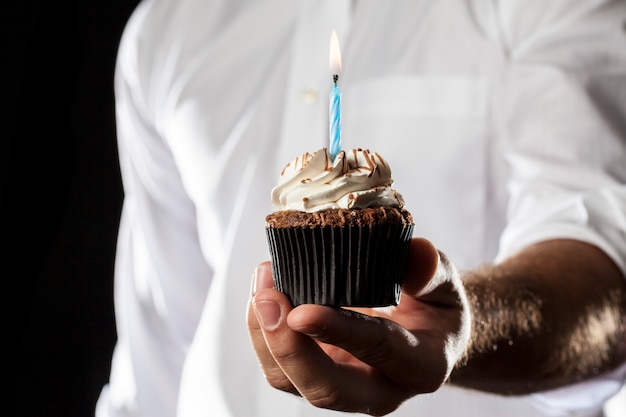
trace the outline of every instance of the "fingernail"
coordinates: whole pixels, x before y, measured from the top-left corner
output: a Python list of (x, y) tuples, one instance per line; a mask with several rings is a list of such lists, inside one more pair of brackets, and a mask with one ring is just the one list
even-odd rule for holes
[(255, 270), (253, 275), (252, 292), (253, 297), (259, 290), (267, 288), (273, 288), (273, 280), (270, 266), (267, 264), (260, 264)]
[(254, 304), (255, 310), (260, 321), (263, 327), (267, 330), (273, 330), (277, 327), (281, 317), (281, 313), (280, 306), (276, 302), (270, 301), (259, 301)]

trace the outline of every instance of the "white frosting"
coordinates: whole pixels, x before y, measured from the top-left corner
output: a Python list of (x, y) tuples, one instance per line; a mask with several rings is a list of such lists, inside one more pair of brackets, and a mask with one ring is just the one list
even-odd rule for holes
[(404, 203), (401, 195), (391, 188), (392, 180), (390, 167), (381, 156), (368, 150), (356, 149), (346, 152), (341, 150), (333, 161), (325, 147), (312, 154), (306, 153), (285, 166), (281, 174), (278, 185), (272, 190), (272, 203), (280, 210), (294, 210), (308, 212), (337, 208), (351, 209), (380, 206), (393, 207), (403, 207)]

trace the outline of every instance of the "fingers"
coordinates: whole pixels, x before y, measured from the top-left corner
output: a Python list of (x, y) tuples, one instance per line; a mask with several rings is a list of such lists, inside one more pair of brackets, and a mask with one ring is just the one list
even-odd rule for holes
[[(313, 397), (315, 402), (316, 395), (325, 396), (324, 392), (332, 393), (338, 390), (337, 368), (334, 362), (327, 356), (313, 339), (306, 335), (289, 328), (286, 318), (292, 308), (286, 296), (280, 292), (272, 288), (271, 269), (267, 263), (259, 266), (255, 272), (255, 282), (253, 286), (254, 293), (248, 313), (248, 326), (252, 343), (268, 382), (275, 388), (296, 394), (300, 394), (308, 398)], [(326, 376), (324, 382), (315, 381), (319, 373)], [(315, 391), (317, 386), (322, 386), (317, 394), (309, 395), (310, 391)]]
[[(302, 305), (292, 311), (288, 318), (289, 327), (312, 337), (321, 342), (340, 347), (384, 376), (388, 386), (393, 382), (394, 389), (399, 390), (408, 397), (417, 393), (431, 392), (437, 389), (445, 379), (448, 368), (443, 350), (445, 342), (426, 332), (419, 333), (420, 322), (419, 318), (411, 322), (404, 322), (408, 326), (413, 327), (414, 332), (384, 317), (375, 317), (348, 310), (326, 308), (312, 305)], [(414, 315), (420, 315), (417, 310)]]
[[(300, 394), (315, 406), (319, 407), (346, 411), (363, 412), (374, 415), (382, 415), (394, 410), (402, 401), (410, 396), (403, 390), (398, 388), (385, 376), (367, 367), (338, 363), (325, 352), (313, 338), (289, 327), (289, 314), (293, 311), (286, 297), (280, 292), (268, 287), (268, 275), (271, 279), (271, 270), (264, 264), (257, 268), (255, 291), (248, 313), (248, 324), (251, 340), (267, 379), (271, 386), (284, 391)], [(312, 306), (311, 320), (321, 327), (328, 314), (338, 313), (336, 309), (320, 306)]]
[[(273, 288), (273, 284), (271, 272), (271, 266), (268, 261), (259, 265), (255, 271), (252, 283), (252, 298), (248, 306), (247, 321), (250, 338), (260, 364), (270, 385), (280, 390), (297, 394), (296, 389), (277, 364), (265, 341), (262, 328), (262, 324), (271, 330), (277, 328), (283, 314), (280, 304), (269, 301), (271, 300), (255, 302), (254, 296), (261, 290)], [(264, 321), (259, 320), (261, 317)]]

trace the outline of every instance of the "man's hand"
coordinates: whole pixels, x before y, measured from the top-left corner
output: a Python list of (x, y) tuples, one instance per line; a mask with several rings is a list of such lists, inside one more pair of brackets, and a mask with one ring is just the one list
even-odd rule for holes
[(269, 263), (260, 264), (255, 273), (252, 295), (248, 310), (248, 326), (251, 339), (267, 379), (273, 387), (302, 396), (315, 406), (338, 410), (383, 415), (395, 410), (403, 401), (417, 394), (435, 391), (444, 383), (467, 346), (470, 332), (470, 321), (468, 304), (459, 276), (452, 264), (439, 254), (431, 243), (423, 239), (412, 239), (400, 304), (394, 307), (363, 309), (339, 309), (315, 305), (303, 305), (293, 308), (283, 294), (274, 289)]

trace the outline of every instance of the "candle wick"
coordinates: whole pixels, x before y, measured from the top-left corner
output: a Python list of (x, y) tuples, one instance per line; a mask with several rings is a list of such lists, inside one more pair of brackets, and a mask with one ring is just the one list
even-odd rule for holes
[(339, 76), (337, 75), (339, 74), (333, 74), (333, 81), (336, 87), (338, 80)]

